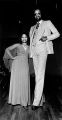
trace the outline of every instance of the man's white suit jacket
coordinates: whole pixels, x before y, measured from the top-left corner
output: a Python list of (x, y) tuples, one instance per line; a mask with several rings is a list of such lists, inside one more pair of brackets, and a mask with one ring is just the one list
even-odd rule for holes
[[(33, 38), (35, 42), (36, 40), (36, 44), (42, 41), (38, 41), (43, 37), (41, 36), (47, 36), (47, 37), (48, 39), (48, 36), (49, 36), (54, 33), (59, 31), (57, 31), (57, 30), (50, 20), (46, 21), (44, 21), (42, 20), (41, 24), (40, 24), (38, 29), (36, 30), (36, 34), (34, 38), (33, 37), (35, 26), (35, 25), (31, 27), (29, 35), (30, 35), (30, 47), (31, 57), (34, 51), (32, 51), (32, 44)], [(47, 54), (54, 54), (53, 45), (52, 40), (47, 40), (49, 39), (46, 40), (45, 44), (46, 46), (45, 45), (47, 52)], [(44, 42), (41, 43), (44, 44)]]

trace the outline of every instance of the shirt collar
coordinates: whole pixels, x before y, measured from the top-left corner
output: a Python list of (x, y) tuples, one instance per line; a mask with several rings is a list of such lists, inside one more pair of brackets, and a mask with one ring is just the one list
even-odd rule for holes
[(39, 23), (41, 24), (43, 20), (40, 20)]

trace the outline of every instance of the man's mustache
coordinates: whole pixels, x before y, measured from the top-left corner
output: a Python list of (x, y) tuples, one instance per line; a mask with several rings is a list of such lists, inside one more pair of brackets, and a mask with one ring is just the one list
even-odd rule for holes
[(34, 16), (37, 18), (37, 17), (41, 17), (39, 14), (38, 16)]

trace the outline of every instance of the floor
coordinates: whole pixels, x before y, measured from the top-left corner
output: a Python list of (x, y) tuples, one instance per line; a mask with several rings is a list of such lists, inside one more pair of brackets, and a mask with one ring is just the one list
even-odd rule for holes
[[(7, 102), (8, 98), (9, 86), (10, 81), (8, 81), (9, 77), (8, 73), (7, 75), (3, 77), (1, 75), (0, 79), (1, 77), (0, 82), (1, 80), (0, 85), (0, 120), (62, 120), (62, 80), (61, 82), (62, 78), (62, 77), (58, 76), (46, 75), (45, 79), (44, 92), (45, 98), (45, 102), (43, 106), (44, 107), (40, 107), (36, 110), (32, 110), (30, 106), (24, 108), (23, 106), (13, 106), (8, 104)], [(34, 76), (32, 73), (31, 78), (31, 102), (33, 101), (33, 96), (34, 96), (33, 94), (35, 82), (34, 80)]]
[(2, 107), (1, 111), (0, 109), (0, 120), (42, 120), (40, 119), (45, 120), (57, 120), (54, 111), (53, 113), (53, 109), (50, 107), (52, 106), (50, 106), (47, 104), (46, 103), (43, 107), (39, 107), (37, 110), (33, 110), (29, 107), (25, 108), (21, 106), (13, 106), (7, 104), (7, 103), (3, 106), (5, 107)]

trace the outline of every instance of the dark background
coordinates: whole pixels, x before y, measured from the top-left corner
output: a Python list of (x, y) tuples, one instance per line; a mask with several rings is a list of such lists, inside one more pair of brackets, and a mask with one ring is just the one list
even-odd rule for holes
[(38, 8), (41, 10), (42, 19), (47, 20), (49, 20), (49, 18), (56, 27), (60, 33), (61, 34), (60, 38), (57, 39), (53, 41), (55, 54), (54, 55), (50, 55), (48, 56), (47, 65), (47, 73), (50, 74), (58, 74), (62, 76), (62, 39), (61, 41), (62, 33), (62, 16), (61, 18), (62, 14), (61, 12), (62, 10), (62, 1), (56, 0), (46, 0), (48, 1), (42, 0), (0, 0), (0, 59), (1, 57), (0, 61), (4, 60), (2, 59), (4, 52), (5, 48), (11, 45), (20, 41), (20, 37), (22, 33), (26, 33), (28, 36), (28, 45), (29, 43), (29, 32), (30, 28), (34, 23), (35, 25), (34, 15), (34, 13), (33, 15), (35, 9)]
[[(33, 15), (35, 9), (38, 8), (41, 10), (41, 15), (43, 20), (51, 20), (54, 25), (55, 25), (58, 30), (60, 34), (60, 37), (54, 40), (53, 39), (54, 50), (55, 54), (53, 55), (48, 55), (48, 57), (46, 67), (45, 84), (44, 91), (45, 89), (45, 94), (49, 99), (50, 97), (54, 104), (57, 102), (57, 99), (61, 98), (61, 102), (62, 100), (62, 1), (60, 0), (26, 0), (0, 0), (0, 96), (1, 96), (4, 102), (4, 98), (8, 95), (10, 82), (10, 74), (8, 70), (6, 72), (6, 68), (4, 68), (4, 64), (3, 59), (4, 52), (6, 48), (7, 47), (15, 43), (20, 42), (20, 38), (23, 33), (26, 33), (28, 37), (28, 44), (30, 43), (29, 38), (29, 31), (31, 26), (35, 24), (34, 15), (34, 13)], [(35, 78), (31, 79), (31, 89), (35, 88), (34, 87), (34, 79)], [(30, 64), (31, 72), (32, 75), (34, 72), (34, 70), (32, 68), (32, 64)], [(55, 96), (53, 97), (51, 98), (51, 96)], [(55, 99), (55, 103), (54, 101)]]

